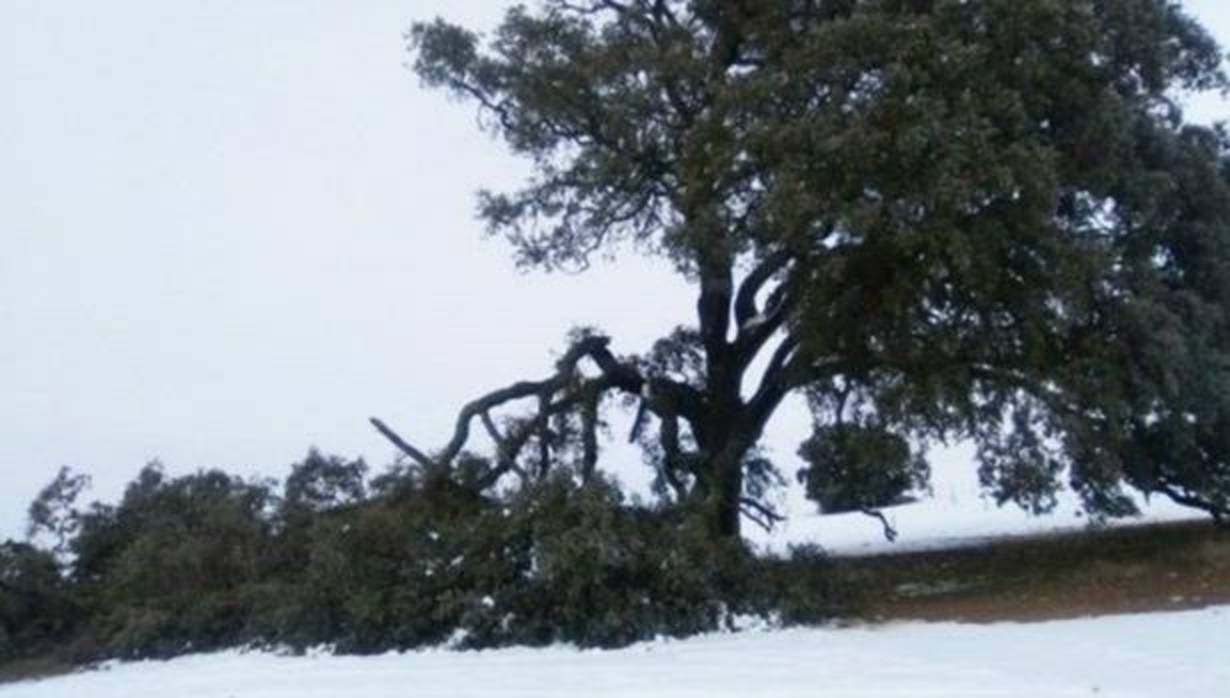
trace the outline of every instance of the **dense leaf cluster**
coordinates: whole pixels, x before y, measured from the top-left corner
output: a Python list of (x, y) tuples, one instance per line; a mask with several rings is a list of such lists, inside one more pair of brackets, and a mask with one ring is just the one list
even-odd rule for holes
[(804, 484), (807, 496), (819, 504), (824, 513), (835, 513), (876, 509), (902, 503), (908, 493), (926, 488), (929, 481), (929, 465), (919, 454), (912, 452), (909, 443), (898, 435), (873, 427), (854, 425), (839, 425), (819, 429), (800, 447), (799, 454), (808, 465), (799, 472), (799, 480)]
[[(59, 553), (22, 542), (0, 545), (0, 659), (53, 652), (68, 660), (158, 657), (243, 645), (303, 648), (325, 644), (343, 652), (363, 653), (445, 644), (463, 648), (567, 642), (582, 646), (616, 646), (661, 635), (680, 636), (719, 628), (737, 613), (769, 613), (768, 582), (753, 571), (758, 564), (737, 542), (715, 542), (681, 511), (629, 503), (616, 485), (598, 476), (585, 483), (563, 466), (535, 485), (487, 497), (413, 467), (398, 467), (368, 481), (366, 464), (312, 452), (293, 468), (285, 483), (242, 479), (214, 470), (170, 478), (156, 462), (143, 469), (116, 505), (76, 506), (79, 477), (64, 469), (34, 503), (33, 540), (59, 542)], [(68, 536), (53, 522), (75, 521)]]

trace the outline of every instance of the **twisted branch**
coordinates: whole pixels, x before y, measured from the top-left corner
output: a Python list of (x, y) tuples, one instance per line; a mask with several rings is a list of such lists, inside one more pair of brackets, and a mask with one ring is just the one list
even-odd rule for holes
[[(374, 417), (370, 421), (378, 432), (425, 469), (448, 471), (469, 440), (472, 420), (478, 418), (496, 445), (496, 465), (476, 486), (480, 490), (492, 486), (507, 473), (515, 472), (524, 479), (529, 477), (517, 463), (518, 456), (533, 437), (537, 437), (537, 474), (542, 477), (549, 468), (554, 436), (550, 428), (550, 419), (577, 409), (581, 422), (582, 476), (589, 477), (596, 465), (598, 454), (597, 436), (599, 404), (603, 395), (612, 389), (640, 395), (647, 381), (636, 368), (617, 359), (609, 350), (609, 338), (595, 335), (577, 340), (556, 364), (556, 372), (548, 378), (537, 381), (520, 381), (488, 393), (464, 405), (458, 414), (452, 437), (443, 449), (433, 456), (429, 456), (408, 442), (382, 421)], [(700, 395), (691, 386), (664, 379), (654, 379), (653, 399), (644, 399), (644, 408), (657, 414), (692, 416), (699, 414), (702, 407)], [(491, 416), (491, 409), (525, 398), (537, 398), (537, 408), (531, 417), (502, 434)], [(579, 379), (578, 364), (588, 358), (602, 373), (596, 379)]]

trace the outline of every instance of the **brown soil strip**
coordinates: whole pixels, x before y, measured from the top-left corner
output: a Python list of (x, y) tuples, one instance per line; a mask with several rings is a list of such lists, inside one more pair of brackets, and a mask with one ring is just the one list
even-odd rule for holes
[(1230, 603), (1230, 532), (1203, 522), (1184, 522), (993, 541), (981, 546), (949, 550), (835, 559), (829, 562), (846, 594), (845, 615), (871, 621), (905, 619), (975, 622), (1032, 621), (1096, 615), (1190, 609)]

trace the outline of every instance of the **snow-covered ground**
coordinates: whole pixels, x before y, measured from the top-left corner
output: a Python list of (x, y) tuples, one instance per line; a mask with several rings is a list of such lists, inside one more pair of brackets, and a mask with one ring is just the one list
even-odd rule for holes
[[(1055, 512), (1041, 516), (1030, 515), (1011, 503), (1000, 508), (992, 501), (979, 499), (970, 493), (963, 504), (955, 504), (939, 496), (906, 505), (888, 508), (882, 511), (899, 533), (895, 542), (886, 541), (880, 521), (860, 513), (853, 513), (822, 516), (811, 511), (806, 505), (791, 507), (789, 517), (768, 533), (745, 523), (745, 536), (761, 550), (776, 554), (786, 553), (793, 545), (816, 544), (831, 554), (844, 555), (901, 552), (928, 549), (944, 549), (983, 542), (989, 539), (1086, 529), (1090, 524), (1070, 496), (1064, 497)], [(1155, 499), (1140, 516), (1108, 522), (1109, 526), (1125, 526), (1168, 521), (1208, 519), (1204, 513)]]
[[(860, 513), (818, 515), (814, 504), (806, 500), (797, 484), (787, 487), (777, 505), (788, 518), (768, 534), (745, 521), (744, 536), (762, 551), (778, 554), (784, 553), (793, 545), (807, 544), (818, 545), (831, 554), (844, 555), (893, 552), (954, 547), (998, 538), (1086, 528), (1089, 524), (1074, 493), (1066, 489), (1058, 492), (1056, 509), (1047, 515), (1035, 516), (1010, 503), (1000, 506), (990, 499), (979, 485), (971, 446), (962, 445), (933, 452), (933, 492), (916, 503), (887, 508), (883, 512), (900, 535), (894, 543), (886, 541), (880, 521)], [(1142, 511), (1141, 516), (1107, 522), (1113, 526), (1207, 518), (1202, 512), (1177, 505), (1161, 497), (1147, 501), (1137, 495), (1136, 500)]]
[(640, 698), (747, 696), (857, 698), (861, 697), (1026, 698), (1097, 697), (1116, 698), (1225, 698), (1230, 692), (1230, 606), (1205, 610), (1027, 624), (966, 625), (950, 624), (902, 624), (873, 627), (748, 632), (642, 644), (618, 651), (582, 651), (561, 647), (539, 650), (517, 649), (482, 652), (430, 651), (363, 658), (326, 656), (290, 657), (261, 653), (228, 652), (159, 662), (116, 664), (99, 671), (43, 681), (0, 686), (0, 698), (332, 698), (531, 697), (535, 698), (624, 696)]

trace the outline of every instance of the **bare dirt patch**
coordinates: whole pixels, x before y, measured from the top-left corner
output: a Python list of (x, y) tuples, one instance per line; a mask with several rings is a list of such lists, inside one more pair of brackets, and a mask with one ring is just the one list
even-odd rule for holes
[(1200, 521), (1000, 540), (971, 548), (833, 559), (829, 562), (845, 597), (842, 615), (869, 620), (912, 619), (976, 622), (1041, 620), (1109, 614), (1189, 609), (1230, 603), (1230, 532)]

